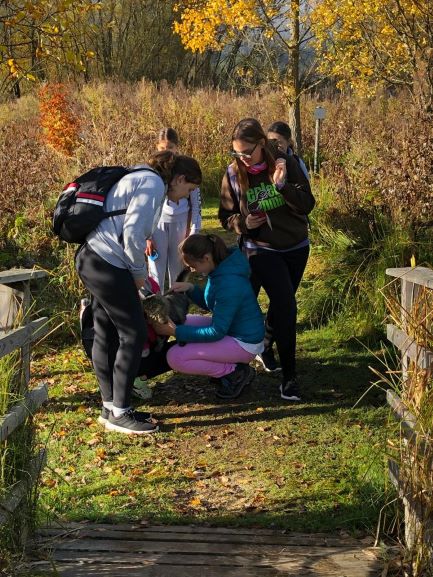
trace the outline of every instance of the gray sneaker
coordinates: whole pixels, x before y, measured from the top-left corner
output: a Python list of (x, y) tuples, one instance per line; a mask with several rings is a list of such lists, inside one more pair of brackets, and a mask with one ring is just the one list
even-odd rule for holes
[[(100, 424), (104, 425), (108, 422), (110, 413), (111, 411), (107, 408), (103, 406), (101, 410), (101, 413), (97, 420)], [(135, 418), (140, 421), (148, 421), (152, 419), (152, 413), (148, 412), (136, 411), (133, 413), (135, 414)]]
[(136, 435), (151, 434), (156, 432), (160, 429), (157, 425), (150, 420), (139, 420), (134, 410), (131, 409), (116, 418), (111, 411), (108, 420), (104, 427), (108, 430), (115, 431), (126, 434), (138, 434)]

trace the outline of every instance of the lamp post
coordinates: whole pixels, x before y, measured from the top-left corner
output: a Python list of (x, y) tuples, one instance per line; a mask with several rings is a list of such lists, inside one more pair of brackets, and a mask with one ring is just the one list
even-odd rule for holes
[(313, 169), (315, 174), (317, 174), (319, 169), (319, 161), (318, 163), (319, 155), (320, 126), (321, 121), (325, 119), (326, 115), (326, 111), (324, 107), (317, 106), (314, 111), (314, 117), (316, 122), (315, 127), (315, 136), (314, 159), (314, 164)]

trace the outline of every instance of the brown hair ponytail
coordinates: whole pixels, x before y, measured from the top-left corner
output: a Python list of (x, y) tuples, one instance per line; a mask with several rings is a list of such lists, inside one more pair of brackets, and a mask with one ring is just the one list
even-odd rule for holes
[(176, 175), (184, 175), (187, 182), (199, 185), (202, 180), (202, 173), (198, 162), (194, 159), (187, 156), (174, 154), (172, 151), (166, 150), (155, 153), (148, 162), (149, 166), (159, 173), (164, 182), (169, 184)]
[(186, 238), (179, 246), (179, 251), (183, 259), (200, 260), (207, 254), (211, 254), (214, 264), (217, 265), (221, 263), (229, 254), (228, 249), (221, 237), (213, 234), (193, 234)]

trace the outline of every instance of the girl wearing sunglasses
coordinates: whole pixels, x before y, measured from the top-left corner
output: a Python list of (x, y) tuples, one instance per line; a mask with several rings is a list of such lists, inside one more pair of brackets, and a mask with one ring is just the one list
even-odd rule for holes
[[(220, 198), (219, 217), (224, 229), (236, 232), (239, 236), (241, 248), (248, 257), (252, 273), (251, 280), (256, 296), (262, 286), (270, 299), (266, 320), (265, 350), (258, 359), (269, 373), (282, 370), (281, 397), (289, 401), (301, 401), (296, 374), (296, 326), (297, 308), (295, 295), (305, 269), (309, 253), (308, 224), (307, 214), (313, 209), (315, 202), (308, 182), (295, 158), (271, 146), (261, 125), (256, 119), (247, 118), (240, 121), (233, 130), (231, 155), (234, 159), (223, 178)], [(274, 357), (272, 347), (273, 338), (276, 344), (281, 364), (280, 370)]]

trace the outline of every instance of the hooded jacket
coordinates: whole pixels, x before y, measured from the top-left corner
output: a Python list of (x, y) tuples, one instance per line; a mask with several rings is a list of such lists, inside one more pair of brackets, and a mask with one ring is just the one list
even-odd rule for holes
[[(246, 192), (240, 191), (239, 183), (236, 191), (226, 171), (222, 182), (219, 211), (219, 218), (224, 228), (241, 235), (243, 240), (251, 240), (270, 248), (283, 251), (294, 247), (308, 238), (308, 221), (307, 216), (314, 206), (315, 202), (309, 183), (294, 156), (289, 156), (279, 152), (279, 156), (286, 159), (287, 167), (287, 175), (285, 184), (280, 190), (273, 184), (267, 170), (256, 174), (248, 174), (248, 188)], [(246, 225), (246, 217), (257, 209), (266, 211), (270, 221), (271, 227), (266, 223), (255, 229), (248, 229)], [(236, 170), (235, 162), (232, 169)]]
[(180, 325), (176, 327), (176, 338), (178, 342), (211, 342), (220, 340), (226, 336), (230, 336), (240, 341), (253, 344), (260, 343), (264, 337), (264, 325), (262, 313), (258, 304), (249, 279), (250, 271), (247, 259), (238, 248), (233, 248), (225, 259), (209, 274), (207, 283), (204, 290), (195, 285), (188, 295), (197, 305), (204, 309), (212, 312), (212, 325), (203, 327)]

